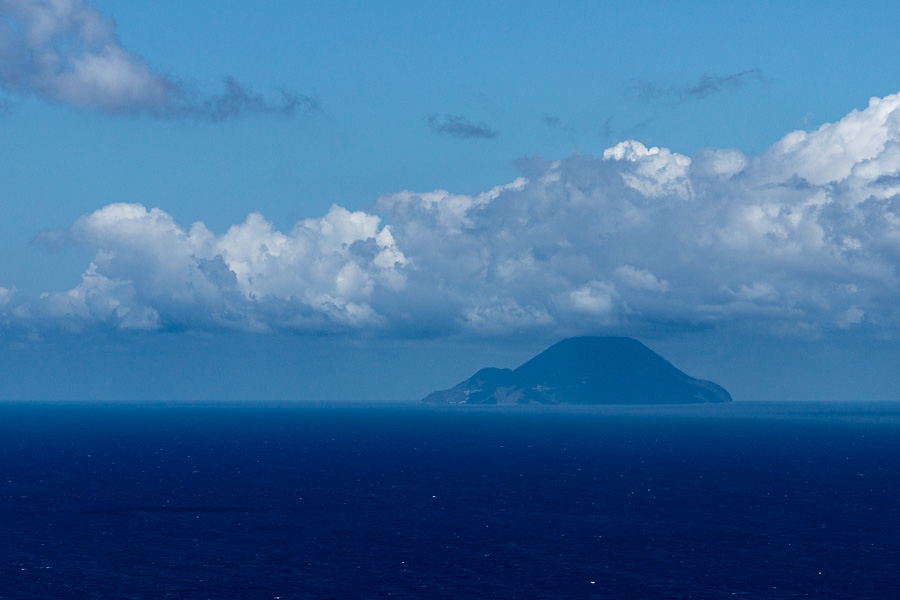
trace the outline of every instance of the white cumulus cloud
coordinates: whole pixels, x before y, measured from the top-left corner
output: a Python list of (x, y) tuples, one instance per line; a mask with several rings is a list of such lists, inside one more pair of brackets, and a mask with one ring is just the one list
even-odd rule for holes
[(101, 323), (122, 328), (221, 327), (315, 331), (375, 330), (408, 337), (456, 332), (499, 336), (546, 332), (646, 331), (657, 327), (709, 327), (806, 336), (851, 331), (883, 336), (900, 334), (900, 96), (888, 96), (813, 132), (792, 132), (756, 159), (728, 149), (704, 150), (691, 158), (663, 148), (648, 148), (634, 140), (615, 145), (598, 158), (579, 155), (556, 161), (533, 159), (521, 162), (522, 178), (475, 195), (406, 191), (380, 198), (371, 213), (334, 207), (322, 217), (300, 221), (288, 232), (279, 232), (258, 213), (217, 236), (199, 222), (186, 229), (161, 210), (116, 203), (78, 219), (65, 236), (95, 254), (78, 288), (49, 294), (28, 304), (17, 295), (13, 301), (33, 319), (77, 323)]
[(260, 214), (250, 214), (245, 222), (216, 237), (200, 222), (185, 230), (167, 213), (136, 204), (112, 204), (77, 220), (67, 233), (73, 242), (96, 253), (79, 286), (69, 291), (43, 294), (35, 308), (39, 314), (58, 319), (103, 322), (126, 328), (198, 327), (222, 327), (248, 329), (297, 328), (305, 330), (346, 327), (379, 326), (384, 320), (370, 305), (376, 285), (395, 291), (405, 284), (399, 269), (407, 260), (377, 216), (335, 207), (323, 218), (302, 220), (289, 234), (276, 231)]

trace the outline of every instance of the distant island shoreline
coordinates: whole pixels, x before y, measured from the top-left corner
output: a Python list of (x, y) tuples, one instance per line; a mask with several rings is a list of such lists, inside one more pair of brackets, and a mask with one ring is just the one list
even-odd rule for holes
[(713, 382), (694, 378), (684, 373), (635, 338), (587, 336), (564, 339), (515, 369), (485, 368), (452, 388), (433, 392), (423, 399), (423, 403), (453, 405), (526, 405), (531, 404), (554, 405), (651, 405), (725, 403), (733, 401), (731, 395), (721, 386)]

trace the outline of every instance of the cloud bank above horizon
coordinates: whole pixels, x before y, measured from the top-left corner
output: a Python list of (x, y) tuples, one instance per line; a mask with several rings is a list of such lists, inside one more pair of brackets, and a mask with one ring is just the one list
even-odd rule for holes
[(498, 337), (550, 333), (557, 335), (715, 328), (726, 331), (813, 337), (851, 330), (866, 335), (896, 337), (900, 331), (900, 94), (870, 100), (869, 105), (813, 132), (793, 131), (755, 159), (731, 149), (706, 149), (691, 157), (629, 139), (606, 150), (601, 157), (575, 155), (561, 160), (530, 159), (519, 161), (522, 177), (476, 195), (405, 191), (381, 197), (370, 211), (351, 211), (336, 205), (324, 216), (299, 221), (289, 232), (279, 232), (257, 212), (217, 236), (200, 221), (186, 228), (161, 209), (126, 203), (111, 204), (78, 219), (67, 231), (42, 233), (37, 242), (77, 245), (95, 255), (75, 288), (23, 299), (10, 282), (0, 282), (0, 313), (8, 331), (83, 330), (93, 327), (146, 330), (225, 329), (319, 333), (356, 332), (405, 337), (463, 334)]
[(83, 0), (0, 0), (0, 89), (15, 94), (34, 95), (52, 103), (111, 114), (141, 113), (160, 118), (192, 118), (214, 122), (249, 114), (263, 114), (289, 116), (300, 111), (319, 112), (321, 107), (315, 98), (283, 90), (278, 101), (269, 100), (228, 75), (224, 79), (224, 91), (219, 94), (202, 94), (171, 77), (154, 70), (140, 57), (128, 51), (116, 37), (114, 21)]

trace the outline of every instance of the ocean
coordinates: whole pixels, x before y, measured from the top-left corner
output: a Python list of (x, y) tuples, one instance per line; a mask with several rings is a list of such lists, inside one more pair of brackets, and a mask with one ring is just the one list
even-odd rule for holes
[(881, 599), (894, 597), (900, 576), (900, 403), (794, 404), (736, 403), (728, 405), (663, 407), (489, 407), (355, 406), (0, 405), (0, 599), (371, 599), (802, 598)]

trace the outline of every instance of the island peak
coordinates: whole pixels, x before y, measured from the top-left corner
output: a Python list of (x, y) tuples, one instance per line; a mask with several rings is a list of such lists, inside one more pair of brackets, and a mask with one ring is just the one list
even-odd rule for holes
[(481, 404), (674, 404), (731, 402), (732, 398), (726, 390), (713, 382), (690, 377), (636, 339), (625, 337), (584, 336), (564, 339), (515, 369), (486, 368), (452, 388), (431, 393), (423, 400), (430, 403)]

